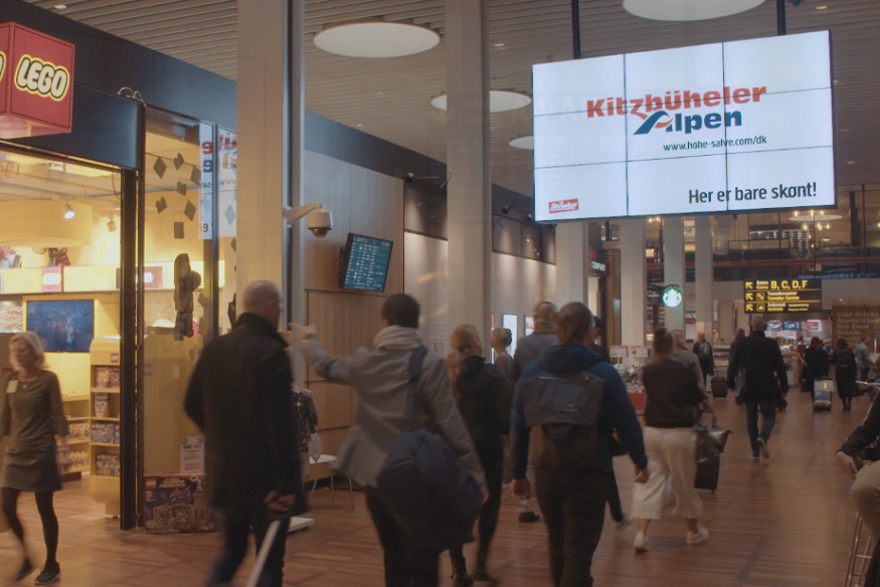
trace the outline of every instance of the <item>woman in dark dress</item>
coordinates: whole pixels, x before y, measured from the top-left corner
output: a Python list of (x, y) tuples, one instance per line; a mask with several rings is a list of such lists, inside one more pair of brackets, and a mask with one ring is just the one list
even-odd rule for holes
[(805, 354), (806, 367), (804, 375), (805, 391), (810, 392), (813, 399), (815, 398), (814, 388), (816, 379), (827, 377), (830, 369), (828, 353), (824, 349), (821, 339), (819, 337), (813, 336), (810, 346), (806, 349)]
[(18, 584), (35, 570), (27, 554), (22, 525), (17, 514), (17, 501), (20, 492), (33, 492), (41, 519), (47, 553), (45, 565), (35, 581), (36, 585), (48, 584), (60, 580), (60, 567), (56, 559), (59, 530), (53, 504), (53, 493), (61, 489), (61, 478), (58, 466), (56, 437), (66, 444), (68, 428), (63, 411), (59, 384), (56, 375), (46, 369), (43, 347), (38, 337), (33, 332), (18, 333), (11, 339), (10, 348), (16, 372), (6, 377), (0, 390), (0, 438), (10, 434), (11, 439), (5, 455), (5, 466), (2, 478), (2, 511), (10, 527), (25, 551), (25, 557), (21, 567), (13, 577), (13, 584)]
[(479, 533), (478, 557), (473, 577), (468, 576), (462, 547), (450, 549), (455, 587), (466, 587), (476, 582), (495, 585), (496, 581), (487, 574), (488, 550), (496, 529), (501, 506), (504, 444), (502, 436), (509, 433), (513, 389), (510, 380), (495, 366), (485, 362), (482, 343), (475, 328), (470, 325), (461, 325), (454, 330), (450, 338), (451, 352), (447, 358), (449, 373), (461, 413), (469, 430), (476, 449), (484, 468), (489, 488), (489, 497), (483, 506), (478, 523)]
[(835, 377), (839, 396), (843, 403), (843, 407), (844, 411), (851, 411), (852, 402), (852, 398), (856, 397), (858, 389), (856, 381), (858, 372), (856, 360), (854, 351), (848, 347), (847, 341), (842, 337), (838, 341), (837, 350), (832, 354), (831, 363), (835, 365)]

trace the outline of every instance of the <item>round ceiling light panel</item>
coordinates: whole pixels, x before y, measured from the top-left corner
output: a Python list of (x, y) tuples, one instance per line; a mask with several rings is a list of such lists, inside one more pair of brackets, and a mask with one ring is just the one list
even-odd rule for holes
[(408, 21), (386, 21), (380, 18), (372, 18), (329, 25), (315, 35), (314, 44), (321, 49), (330, 53), (357, 58), (386, 58), (406, 56), (424, 52), (438, 45), (440, 41), (440, 35), (431, 29), (413, 24)]
[(524, 136), (513, 139), (509, 142), (510, 146), (518, 149), (529, 150), (534, 150), (534, 135)]
[(706, 20), (734, 15), (754, 8), (762, 4), (765, 0), (623, 0), (623, 8), (631, 14), (646, 19), (664, 21), (691, 21)]
[[(490, 90), (490, 113), (496, 113), (510, 111), (525, 107), (531, 104), (532, 99), (528, 95), (516, 92), (505, 90)], [(447, 94), (441, 94), (431, 100), (431, 105), (438, 109), (445, 111), (447, 110)]]

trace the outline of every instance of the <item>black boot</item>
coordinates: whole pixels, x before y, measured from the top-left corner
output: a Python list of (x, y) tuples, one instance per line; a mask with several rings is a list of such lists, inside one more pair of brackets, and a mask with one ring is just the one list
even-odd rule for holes
[(484, 553), (479, 553), (477, 565), (473, 577), (473, 582), (482, 586), (493, 587), (498, 584), (497, 580), (489, 575), (486, 569), (487, 555)]
[(459, 557), (451, 555), (451, 558), (453, 570), (453, 587), (471, 587), (474, 582), (472, 578), (468, 576), (466, 565), (466, 561), (463, 556)]

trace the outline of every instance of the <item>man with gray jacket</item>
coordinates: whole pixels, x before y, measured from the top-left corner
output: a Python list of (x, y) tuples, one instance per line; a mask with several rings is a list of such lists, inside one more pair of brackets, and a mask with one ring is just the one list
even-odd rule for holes
[[(331, 382), (356, 387), (359, 403), (357, 416), (339, 452), (334, 470), (355, 480), (366, 488), (367, 502), (384, 551), (386, 586), (436, 587), (439, 580), (439, 553), (418, 549), (403, 535), (399, 526), (377, 496), (377, 476), (393, 445), (411, 423), (405, 412), (409, 384), (408, 367), (412, 352), (425, 345), (418, 332), (420, 307), (414, 299), (404, 294), (394, 294), (386, 300), (382, 309), (382, 329), (375, 337), (371, 348), (358, 349), (352, 358), (333, 358), (328, 355), (311, 328), (298, 328), (306, 358), (319, 375)], [(471, 474), (482, 492), (488, 491), (485, 475), (467, 428), (459, 412), (444, 359), (429, 353), (425, 358), (418, 383), (413, 427), (433, 423)]]

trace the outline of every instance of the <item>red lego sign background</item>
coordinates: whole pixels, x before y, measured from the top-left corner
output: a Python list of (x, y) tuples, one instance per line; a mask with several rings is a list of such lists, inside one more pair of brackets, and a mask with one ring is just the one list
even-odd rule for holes
[(74, 70), (74, 45), (14, 23), (0, 24), (0, 138), (7, 139), (71, 132)]

